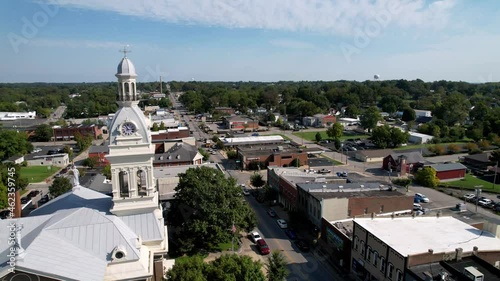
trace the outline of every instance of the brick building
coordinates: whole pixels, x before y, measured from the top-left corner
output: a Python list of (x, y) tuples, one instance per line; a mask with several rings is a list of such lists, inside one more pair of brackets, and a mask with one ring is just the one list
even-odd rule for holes
[(448, 163), (444, 164), (436, 164), (428, 165), (436, 171), (436, 175), (439, 180), (442, 181), (450, 181), (459, 180), (465, 178), (465, 176), (467, 168), (463, 165), (459, 163)]
[(164, 140), (170, 140), (186, 138), (190, 136), (189, 128), (185, 127), (178, 127), (180, 128), (162, 130), (154, 132), (151, 132), (152, 141), (154, 142)]
[(307, 154), (310, 149), (300, 149), (288, 144), (276, 145), (242, 145), (237, 147), (238, 158), (242, 165), (242, 169), (248, 169), (252, 162), (256, 162), (261, 163), (261, 169), (264, 169), (268, 166), (273, 166), (286, 167), (290, 166), (295, 159), (298, 159), (300, 165), (306, 164), (308, 159)]
[(429, 264), (444, 261), (461, 260), (467, 257), (476, 256), (493, 266), (500, 264), (500, 240), (490, 233), (473, 227), (466, 223), (452, 217), (438, 217), (423, 217), (375, 218), (362, 218), (353, 220), (353, 234), (351, 258), (351, 270), (361, 280), (435, 280), (433, 275), (430, 279), (426, 279), (421, 272), (423, 279), (416, 279), (411, 269), (425, 264), (431, 268)]
[(232, 117), (227, 117), (223, 118), (223, 126), (227, 129), (235, 131), (251, 131), (259, 128), (258, 120), (242, 116), (230, 116)]
[(95, 140), (99, 138), (102, 134), (102, 130), (99, 126), (94, 124), (86, 125), (81, 124), (79, 125), (74, 125), (62, 127), (58, 126), (53, 127), (53, 134), (56, 141), (73, 140), (76, 133), (80, 133), (83, 136), (91, 135)]
[(371, 214), (377, 214), (397, 212), (406, 212), (410, 213), (412, 211), (414, 198), (378, 182), (344, 183), (301, 182), (296, 184), (298, 192), (297, 202), (297, 210), (304, 213), (313, 224), (320, 228), (322, 217), (329, 221), (333, 221)]
[(92, 146), (89, 148), (88, 155), (89, 158), (95, 158), (99, 161), (97, 161), (97, 166), (103, 167), (109, 164), (109, 160), (107, 160), (106, 155), (110, 154), (109, 153), (109, 149), (107, 145), (101, 145), (97, 146)]
[(387, 156), (383, 158), (383, 170), (391, 170), (394, 172), (399, 172), (403, 175), (410, 172), (416, 168), (422, 165), (427, 162), (423, 157), (420, 152), (410, 152), (406, 153), (392, 153)]

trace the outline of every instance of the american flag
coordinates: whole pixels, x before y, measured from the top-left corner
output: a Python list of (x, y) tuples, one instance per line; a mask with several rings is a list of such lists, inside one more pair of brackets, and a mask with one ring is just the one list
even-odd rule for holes
[(236, 232), (236, 228), (234, 224), (232, 226), (232, 230), (231, 228), (232, 233), (235, 233)]

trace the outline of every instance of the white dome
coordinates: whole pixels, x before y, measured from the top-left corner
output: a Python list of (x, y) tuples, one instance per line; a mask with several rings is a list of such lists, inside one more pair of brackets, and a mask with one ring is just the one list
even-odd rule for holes
[(137, 76), (134, 65), (133, 64), (127, 57), (124, 57), (119, 64), (117, 68), (117, 74), (115, 75), (120, 75)]

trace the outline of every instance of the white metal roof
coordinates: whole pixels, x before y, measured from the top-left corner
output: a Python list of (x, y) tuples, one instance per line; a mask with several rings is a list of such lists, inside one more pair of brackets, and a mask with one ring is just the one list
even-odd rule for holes
[(284, 141), (283, 137), (275, 135), (271, 135), (273, 136), (255, 136), (247, 137), (231, 138), (227, 138), (223, 141), (228, 144), (234, 144), (247, 143), (254, 142), (273, 141)]
[(471, 252), (476, 245), (480, 251), (500, 251), (500, 240), (491, 233), (477, 229), (466, 223), (452, 217), (402, 217), (398, 218), (355, 219), (354, 221), (362, 227), (373, 234), (382, 241), (404, 256), (426, 253), (430, 248), (435, 253), (449, 252), (453, 251), (457, 248), (462, 248), (464, 252)]
[[(0, 221), (0, 251), (7, 251), (10, 246), (7, 241), (10, 234), (8, 226), (11, 222), (21, 223), (25, 227), (21, 230), (22, 238), (22, 245), (25, 250), (25, 258), (16, 261), (16, 267), (25, 269), (29, 272), (39, 272), (65, 280), (102, 280), (105, 275), (107, 266), (111, 261), (110, 254), (116, 246), (120, 246), (126, 251), (125, 261), (136, 261), (140, 258), (138, 236), (119, 218), (113, 215), (108, 215), (89, 208), (77, 208), (58, 211), (51, 215), (40, 216)], [(8, 259), (7, 255), (1, 255), (0, 262), (3, 266)]]

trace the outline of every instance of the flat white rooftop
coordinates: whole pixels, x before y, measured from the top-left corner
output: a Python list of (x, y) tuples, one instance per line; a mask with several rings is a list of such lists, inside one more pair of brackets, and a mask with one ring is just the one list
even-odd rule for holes
[(274, 141), (284, 141), (283, 137), (274, 135), (270, 136), (254, 136), (248, 137), (230, 138), (226, 138), (224, 141), (225, 143), (232, 144), (246, 143), (253, 142)]
[(360, 218), (353, 221), (370, 232), (385, 243), (404, 256), (426, 253), (430, 248), (436, 253), (451, 252), (458, 248), (462, 248), (464, 252), (471, 252), (475, 246), (481, 251), (489, 251), (496, 250), (500, 251), (500, 240), (491, 233), (477, 229), (466, 223), (452, 217), (403, 217), (399, 218), (376, 218), (372, 220), (371, 218)]

